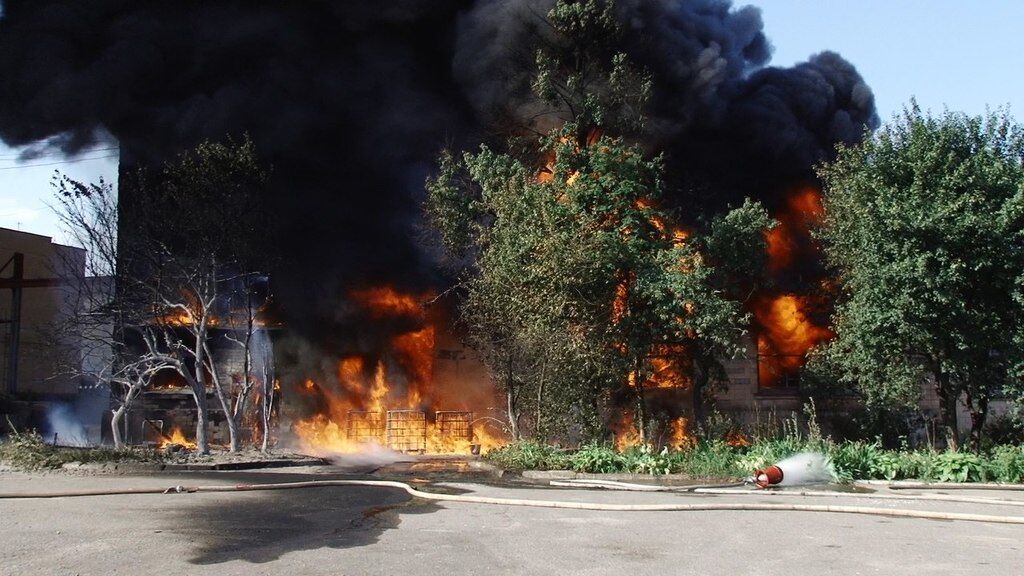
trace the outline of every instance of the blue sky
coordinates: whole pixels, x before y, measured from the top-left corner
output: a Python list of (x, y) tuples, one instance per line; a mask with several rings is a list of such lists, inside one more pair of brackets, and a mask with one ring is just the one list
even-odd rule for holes
[(766, 33), (775, 47), (772, 63), (776, 65), (792, 65), (823, 49), (835, 50), (855, 64), (874, 92), (881, 117), (885, 121), (914, 96), (924, 108), (939, 112), (945, 107), (973, 114), (983, 114), (987, 104), (993, 107), (1008, 104), (1017, 119), (1024, 119), (1024, 50), (1021, 45), (1021, 27), (1024, 22), (1024, 3), (1019, 0), (756, 0), (750, 3), (761, 7)]
[[(884, 122), (914, 96), (923, 107), (939, 112), (944, 107), (980, 115), (989, 106), (1009, 105), (1017, 118), (1024, 118), (1024, 54), (1019, 37), (1024, 17), (1024, 2), (1013, 0), (758, 0), (749, 2), (737, 1), (736, 6), (752, 3), (762, 9), (766, 32), (775, 47), (772, 64), (786, 66), (805, 60), (811, 55), (826, 49), (837, 51), (856, 65), (874, 91), (879, 112)], [(21, 164), (16, 161), (17, 152), (0, 144), (0, 226), (64, 238), (55, 217), (46, 205), (53, 193), (50, 183), (55, 168), (80, 180), (116, 179), (116, 151), (97, 150), (72, 163), (51, 165), (61, 158), (42, 158)]]

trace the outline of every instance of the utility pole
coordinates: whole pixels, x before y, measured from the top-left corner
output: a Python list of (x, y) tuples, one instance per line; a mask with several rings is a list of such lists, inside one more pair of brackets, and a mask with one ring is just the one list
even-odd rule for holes
[(0, 319), (0, 324), (10, 324), (10, 337), (8, 345), (8, 362), (5, 389), (7, 393), (12, 395), (17, 392), (18, 369), (23, 289), (28, 288), (53, 287), (61, 284), (61, 280), (48, 278), (24, 279), (24, 254), (16, 251), (0, 268), (0, 275), (10, 266), (11, 270), (9, 278), (0, 278), (0, 289), (11, 289), (11, 310), (9, 319)]
[(11, 296), (10, 300), (11, 304), (10, 318), (5, 321), (0, 319), (0, 323), (9, 323), (10, 336), (8, 346), (8, 351), (7, 381), (4, 386), (7, 393), (12, 395), (17, 391), (19, 343), (20, 337), (22, 290), (21, 282), (24, 275), (24, 253), (14, 253), (10, 259), (0, 269), (0, 274), (10, 266), (12, 268), (10, 281)]

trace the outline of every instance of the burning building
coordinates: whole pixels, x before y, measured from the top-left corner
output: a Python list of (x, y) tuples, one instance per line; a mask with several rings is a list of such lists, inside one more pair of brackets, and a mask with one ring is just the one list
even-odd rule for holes
[(305, 378), (296, 387), (284, 407), (291, 423), (288, 432), (298, 444), (313, 451), (346, 452), (362, 449), (367, 443), (407, 452), (478, 452), (481, 447), (492, 447), (501, 441), (502, 431), (491, 424), (499, 414), (500, 400), (483, 367), (450, 330), (452, 324), (442, 304), (426, 306), (437, 297), (431, 293), (403, 294), (388, 286), (354, 291), (349, 299), (365, 323), (389, 326), (385, 332), (363, 341), (360, 350), (349, 350), (335, 358), (323, 359), (323, 372)]
[[(259, 201), (274, 220), (265, 232), (274, 244), (273, 290), (283, 329), (274, 333), (275, 375), (280, 381), (280, 434), (304, 445), (345, 448), (368, 439), (408, 450), (487, 445), (498, 401), (482, 367), (460, 341), (446, 299), (434, 296), (450, 283), (422, 232), (420, 205), (425, 180), (441, 147), (463, 148), (482, 140), (501, 141), (508, 125), (536, 128), (546, 116), (528, 96), (534, 44), (547, 40), (543, 18), (555, 0), (396, 1), (381, 5), (320, 1), (265, 6), (231, 0), (191, 5), (55, 0), (7, 0), (0, 18), (0, 75), (10, 88), (0, 91), (0, 139), (23, 148), (25, 156), (53, 148), (72, 156), (96, 144), (116, 142), (121, 154), (121, 202), (134, 200), (127, 176), (137, 167), (158, 165), (199, 141), (246, 133), (273, 168), (272, 183)], [(837, 54), (824, 51), (793, 67), (774, 67), (759, 10), (723, 0), (695, 2), (619, 0), (614, 12), (624, 31), (616, 46), (651, 73), (652, 97), (647, 128), (637, 137), (665, 154), (672, 191), (668, 200), (684, 213), (709, 214), (748, 196), (764, 200), (783, 224), (769, 235), (770, 266), (779, 279), (750, 303), (757, 325), (747, 361), (732, 362), (725, 402), (737, 405), (759, 394), (786, 394), (808, 349), (828, 336), (816, 290), (820, 276), (807, 275), (807, 223), (820, 209), (812, 192), (796, 186), (809, 180), (813, 164), (829, 157), (837, 143), (853, 143), (878, 122), (871, 91), (852, 65)], [(667, 361), (657, 372), (658, 388), (685, 396), (684, 368)], [(157, 388), (150, 399), (171, 406), (144, 419), (189, 422), (173, 394)], [(684, 424), (676, 414), (673, 435), (683, 436)], [(708, 186), (685, 186), (694, 174)]]

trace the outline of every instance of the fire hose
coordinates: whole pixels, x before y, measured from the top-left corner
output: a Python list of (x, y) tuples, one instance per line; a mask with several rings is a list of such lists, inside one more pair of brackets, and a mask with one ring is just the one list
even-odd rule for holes
[[(421, 491), (403, 482), (380, 480), (318, 480), (278, 483), (196, 486), (175, 486), (168, 488), (138, 488), (40, 493), (1, 493), (0, 499), (50, 498), (139, 494), (214, 493), (315, 488), (337, 486), (361, 486), (393, 488), (405, 491), (411, 496), (427, 500), (457, 502), (493, 505), (604, 511), (635, 512), (654, 512), (669, 511), (688, 512), (711, 511), (790, 511), (840, 513), (893, 517), (967, 521), (1008, 524), (1024, 524), (1024, 517), (929, 511), (838, 505), (746, 503), (668, 504), (618, 504), (490, 497), (464, 494), (456, 495)], [(766, 492), (734, 492), (734, 493), (761, 494)]]
[[(886, 500), (941, 501), (947, 502), (1013, 506), (1024, 506), (1024, 500), (997, 498), (960, 496), (941, 494), (896, 494), (866, 493), (814, 490), (738, 490), (732, 489), (745, 483), (715, 486), (656, 486), (594, 479), (592, 480), (554, 480), (549, 483), (554, 486), (585, 488), (594, 488), (630, 491), (649, 491), (717, 495), (750, 495), (784, 497), (821, 497)], [(936, 485), (924, 483), (903, 484), (899, 489), (908, 489), (912, 486), (916, 489), (932, 488)], [(897, 488), (890, 484), (881, 484), (890, 488)], [(964, 490), (971, 487), (964, 485)]]

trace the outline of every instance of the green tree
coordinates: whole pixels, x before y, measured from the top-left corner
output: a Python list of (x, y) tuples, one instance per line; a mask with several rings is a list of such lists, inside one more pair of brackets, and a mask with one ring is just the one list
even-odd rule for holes
[[(705, 256), (710, 268), (706, 281), (724, 297), (732, 301), (744, 303), (752, 295), (766, 264), (767, 256), (765, 232), (777, 225), (761, 204), (748, 199), (739, 207), (713, 217), (694, 238), (698, 250)], [(726, 382), (727, 376), (721, 360), (736, 357), (742, 353), (734, 340), (702, 337), (688, 338), (686, 347), (692, 367), (693, 416), (696, 423), (703, 428), (706, 423), (705, 399), (713, 394), (712, 383)]]
[[(468, 291), (462, 317), (477, 348), (508, 395), (509, 418), (513, 433), (518, 433), (516, 404), (525, 388), (565, 395), (566, 391), (582, 405), (608, 390), (628, 390), (635, 398), (638, 430), (646, 432), (644, 385), (653, 371), (650, 362), (660, 346), (675, 345), (714, 352), (727, 357), (740, 353), (740, 339), (746, 319), (739, 302), (725, 298), (713, 285), (714, 270), (693, 243), (673, 233), (671, 213), (656, 207), (663, 193), (660, 158), (646, 159), (640, 147), (606, 136), (581, 147), (574, 138), (578, 127), (569, 123), (544, 138), (542, 148), (552, 159), (546, 171), (540, 173), (520, 160), (485, 147), (460, 159), (444, 156), (440, 177), (429, 182), (427, 210), (454, 252), (471, 257), (464, 281)], [(768, 217), (749, 218), (753, 227), (762, 226)], [(764, 211), (749, 204), (746, 211)]]
[[(521, 402), (529, 395), (535, 400), (534, 429), (573, 427), (593, 433), (602, 400), (612, 392), (633, 394), (640, 434), (647, 432), (644, 387), (652, 373), (652, 356), (700, 352), (707, 383), (719, 358), (737, 355), (746, 320), (739, 303), (715, 287), (717, 274), (700, 248), (722, 248), (721, 262), (730, 262), (761, 241), (767, 218), (762, 207), (749, 203), (737, 217), (717, 223), (719, 234), (714, 244), (683, 240), (674, 224), (674, 214), (660, 207), (664, 186), (661, 158), (651, 159), (640, 146), (622, 138), (638, 134), (651, 84), (648, 76), (616, 48), (621, 33), (613, 1), (557, 1), (545, 18), (546, 33), (537, 36), (531, 126), (515, 128), (504, 153), (487, 146), (464, 156), (443, 155), (439, 177), (429, 180), (426, 211), (449, 253), (460, 263), (466, 296), (461, 315), (472, 343), (506, 392), (509, 424), (514, 436), (520, 435)], [(525, 128), (541, 132), (540, 138), (522, 137)]]
[(1005, 113), (976, 118), (948, 111), (939, 116), (923, 113), (914, 102), (901, 115), (857, 146), (839, 148), (837, 160), (818, 169), (824, 185), (825, 219), (819, 231), (828, 263), (834, 268), (842, 296), (834, 316), (836, 339), (824, 349), (820, 359), (838, 373), (842, 383), (857, 388), (870, 406), (903, 406), (916, 404), (924, 381), (933, 384), (940, 399), (940, 419), (950, 443), (956, 445), (956, 403), (963, 401), (971, 413), (971, 442), (978, 447), (991, 398), (1013, 381), (1021, 358), (1021, 291), (1024, 269), (1024, 133)]

